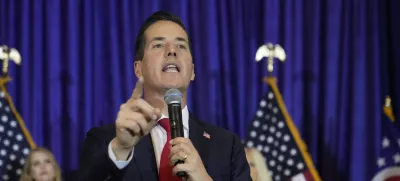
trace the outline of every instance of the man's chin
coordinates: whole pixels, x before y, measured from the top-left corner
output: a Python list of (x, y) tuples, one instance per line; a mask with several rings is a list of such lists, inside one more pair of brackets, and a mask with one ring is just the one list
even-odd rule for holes
[(159, 83), (160, 87), (168, 89), (174, 88), (179, 89), (177, 88), (183, 87), (183, 82), (179, 80), (173, 79), (171, 80), (167, 79), (163, 79), (159, 81)]
[(164, 85), (163, 88), (164, 90), (173, 89), (177, 89), (181, 91), (182, 89), (182, 85), (172, 84), (168, 85)]
[(151, 85), (145, 86), (145, 89), (153, 89), (153, 91), (156, 91), (160, 93), (160, 94), (164, 94), (168, 89), (177, 89), (183, 93), (184, 92), (186, 92), (186, 90), (188, 87), (189, 86), (180, 81), (172, 81), (168, 82), (167, 80), (159, 80), (161, 81), (153, 82)]
[(166, 91), (170, 89), (177, 89), (181, 92), (183, 93), (184, 91), (185, 93), (188, 86), (187, 85), (177, 84), (165, 84), (165, 86), (164, 84), (162, 88), (165, 92)]

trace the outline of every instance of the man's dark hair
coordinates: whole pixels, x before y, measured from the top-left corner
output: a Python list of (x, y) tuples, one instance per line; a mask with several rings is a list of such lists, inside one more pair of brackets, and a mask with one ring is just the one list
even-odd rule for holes
[(171, 21), (179, 25), (186, 31), (186, 29), (181, 18), (169, 12), (165, 11), (158, 11), (154, 13), (149, 17), (146, 20), (142, 25), (139, 32), (138, 33), (136, 38), (135, 49), (136, 54), (135, 57), (135, 61), (142, 60), (144, 55), (144, 50), (146, 43), (146, 39), (144, 33), (147, 29), (149, 27), (153, 24), (157, 22), (162, 20)]

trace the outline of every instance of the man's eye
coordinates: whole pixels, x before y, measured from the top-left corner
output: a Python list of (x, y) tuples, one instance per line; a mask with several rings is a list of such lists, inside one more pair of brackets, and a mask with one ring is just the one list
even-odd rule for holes
[(163, 44), (157, 44), (152, 47), (154, 48), (162, 48), (163, 46)]
[(186, 49), (188, 48), (184, 45), (178, 45), (178, 48), (182, 49)]

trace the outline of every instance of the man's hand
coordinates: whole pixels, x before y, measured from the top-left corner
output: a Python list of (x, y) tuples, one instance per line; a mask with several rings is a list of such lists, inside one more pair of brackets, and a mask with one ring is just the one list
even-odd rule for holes
[(169, 156), (170, 158), (170, 164), (173, 165), (179, 160), (183, 160), (184, 163), (176, 165), (173, 169), (173, 175), (180, 171), (185, 171), (187, 174), (187, 181), (208, 181), (212, 179), (208, 174), (199, 155), (197, 151), (193, 145), (190, 139), (181, 137), (176, 138), (171, 140), (172, 148)]
[(113, 151), (116, 156), (117, 160), (126, 160), (133, 147), (137, 144), (142, 137), (148, 134), (155, 125), (157, 123), (157, 119), (161, 116), (161, 112), (158, 108), (154, 108), (144, 100), (141, 98), (143, 93), (143, 77), (140, 77), (136, 84), (135, 88), (130, 99), (125, 103), (121, 105), (118, 114), (116, 122), (116, 137), (111, 141)]

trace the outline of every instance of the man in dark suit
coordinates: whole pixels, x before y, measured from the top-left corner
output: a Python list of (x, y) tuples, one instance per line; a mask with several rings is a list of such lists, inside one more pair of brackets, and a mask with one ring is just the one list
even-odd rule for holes
[[(136, 42), (135, 74), (139, 79), (130, 99), (121, 106), (115, 124), (91, 129), (87, 134), (81, 155), (81, 162), (78, 177), (82, 180), (98, 181), (107, 179), (111, 180), (150, 181), (160, 180), (167, 181), (181, 180), (183, 179), (176, 176), (177, 172), (184, 171), (187, 175), (183, 180), (196, 181), (221, 180), (244, 181), (251, 180), (249, 166), (245, 156), (244, 148), (238, 136), (228, 131), (199, 120), (190, 113), (186, 105), (186, 94), (188, 86), (195, 77), (188, 35), (180, 18), (167, 12), (160, 11), (155, 13), (146, 20), (138, 34)], [(168, 109), (164, 99), (165, 90), (171, 88), (179, 89), (183, 93), (182, 106), (182, 115), (184, 131), (184, 137), (179, 137), (171, 140), (169, 130)], [(174, 165), (179, 159), (185, 163)]]

